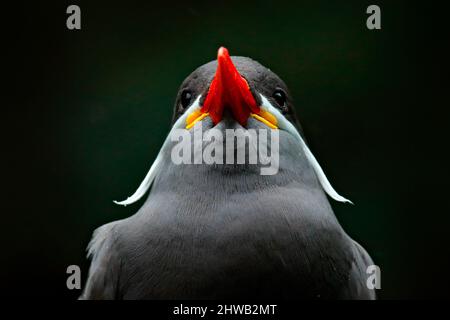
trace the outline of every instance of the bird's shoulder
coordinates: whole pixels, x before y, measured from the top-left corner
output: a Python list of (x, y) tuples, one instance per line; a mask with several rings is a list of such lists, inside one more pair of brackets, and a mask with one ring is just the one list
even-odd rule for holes
[(82, 295), (79, 299), (113, 299), (117, 298), (118, 288), (118, 277), (121, 267), (121, 255), (118, 251), (117, 240), (117, 227), (123, 222), (120, 220), (103, 225), (95, 230), (87, 249), (88, 253), (87, 255), (91, 260), (91, 265), (89, 271), (89, 276)]
[(114, 231), (116, 227), (122, 220), (117, 220), (119, 221), (114, 221), (103, 225), (94, 230), (92, 237), (88, 245), (87, 252), (88, 250), (88, 257), (94, 259), (96, 255), (100, 252), (102, 247), (106, 245), (108, 246), (112, 244), (114, 236)]

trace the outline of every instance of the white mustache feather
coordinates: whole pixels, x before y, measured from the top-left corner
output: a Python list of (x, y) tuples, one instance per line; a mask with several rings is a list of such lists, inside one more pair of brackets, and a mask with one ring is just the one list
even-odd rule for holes
[[(275, 115), (278, 120), (278, 126), (295, 136), (299, 141), (302, 149), (307, 159), (312, 166), (321, 185), (326, 193), (335, 200), (341, 202), (347, 202), (352, 203), (351, 201), (339, 195), (331, 185), (321, 167), (295, 127), (282, 115), (280, 111), (273, 106), (271, 104), (262, 94), (260, 94), (262, 101), (261, 107)], [(201, 96), (198, 96), (191, 106), (175, 123), (169, 134), (164, 142), (162, 147), (156, 158), (145, 177), (134, 194), (123, 201), (114, 201), (116, 204), (125, 206), (134, 203), (143, 197), (150, 187), (156, 176), (159, 170), (160, 165), (162, 161), (162, 151), (170, 139), (171, 134), (174, 129), (179, 129), (184, 127), (187, 116), (189, 114), (195, 109), (200, 107), (199, 103)]]
[(174, 129), (184, 128), (186, 123), (186, 119), (188, 115), (195, 109), (200, 107), (199, 103), (201, 96), (200, 94), (193, 103), (175, 123), (164, 142), (155, 160), (149, 170), (147, 174), (134, 194), (123, 201), (114, 201), (116, 204), (125, 206), (133, 203), (137, 201), (143, 197), (150, 187), (156, 176), (159, 170), (159, 168), (162, 162), (162, 151), (170, 139), (172, 133)]
[(299, 140), (302, 150), (310, 164), (311, 164), (320, 183), (323, 188), (328, 195), (335, 200), (341, 202), (348, 202), (353, 204), (351, 201), (343, 197), (337, 193), (331, 185), (326, 176), (324, 172), (316, 159), (293, 124), (284, 117), (278, 109), (271, 105), (271, 103), (261, 94), (260, 94), (262, 101), (261, 107), (266, 109), (271, 113), (275, 115), (278, 121), (278, 127), (287, 131), (293, 135)]

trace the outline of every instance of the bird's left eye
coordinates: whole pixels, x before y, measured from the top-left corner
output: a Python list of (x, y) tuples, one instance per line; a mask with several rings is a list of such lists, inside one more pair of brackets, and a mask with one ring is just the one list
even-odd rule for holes
[(279, 106), (280, 108), (284, 108), (286, 103), (286, 95), (284, 91), (279, 89), (278, 89), (273, 93), (273, 97)]
[(187, 108), (189, 105), (191, 101), (192, 97), (192, 93), (190, 91), (186, 90), (185, 89), (182, 93), (181, 98), (181, 104), (183, 108)]

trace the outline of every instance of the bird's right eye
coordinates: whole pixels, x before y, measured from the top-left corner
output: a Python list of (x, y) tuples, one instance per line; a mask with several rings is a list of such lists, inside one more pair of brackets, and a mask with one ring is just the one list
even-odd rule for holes
[(281, 108), (285, 108), (286, 102), (286, 95), (284, 91), (280, 89), (278, 89), (273, 93), (273, 97), (279, 106)]
[(192, 93), (188, 90), (184, 90), (181, 95), (181, 105), (184, 109), (188, 107), (191, 101), (192, 97)]

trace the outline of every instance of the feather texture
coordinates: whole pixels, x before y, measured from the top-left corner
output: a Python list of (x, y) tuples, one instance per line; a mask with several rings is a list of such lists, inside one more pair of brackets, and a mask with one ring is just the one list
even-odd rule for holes
[(134, 194), (123, 201), (114, 201), (116, 204), (125, 206), (134, 203), (143, 197), (144, 195), (149, 189), (156, 176), (158, 173), (162, 159), (162, 151), (165, 147), (170, 139), (173, 130), (184, 128), (187, 116), (195, 109), (200, 107), (199, 103), (201, 96), (200, 94), (197, 98), (181, 117), (176, 121), (174, 125), (166, 139), (162, 147), (144, 179)]
[(331, 185), (324, 172), (316, 159), (304, 141), (301, 136), (292, 123), (287, 120), (281, 113), (281, 112), (270, 103), (267, 98), (260, 94), (262, 103), (261, 107), (265, 109), (273, 114), (275, 114), (279, 122), (279, 127), (287, 131), (296, 137), (300, 141), (301, 148), (309, 162), (313, 168), (321, 185), (326, 193), (332, 198), (337, 201), (342, 202), (347, 202), (353, 204), (351, 201), (338, 194)]

